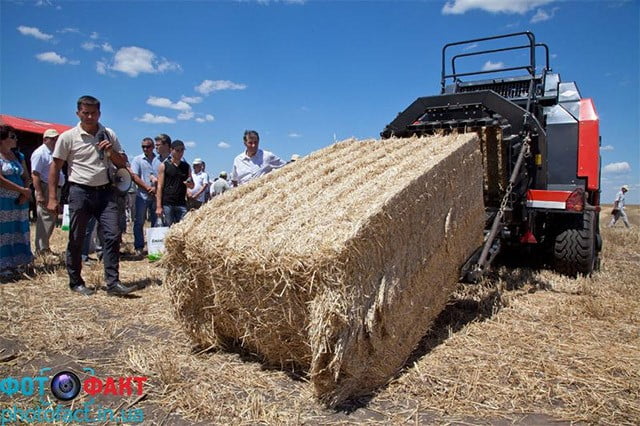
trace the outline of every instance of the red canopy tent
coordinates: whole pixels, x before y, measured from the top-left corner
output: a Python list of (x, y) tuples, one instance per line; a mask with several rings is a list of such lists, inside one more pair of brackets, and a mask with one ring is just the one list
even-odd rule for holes
[(18, 117), (2, 114), (0, 114), (0, 124), (9, 125), (21, 131), (43, 135), (44, 131), (50, 128), (54, 128), (60, 133), (73, 127), (62, 124), (52, 123), (41, 120)]
[[(61, 133), (73, 127), (62, 124), (48, 122), (43, 120), (32, 119), (13, 116), (4, 114), (0, 114), (0, 124), (14, 127), (18, 136), (18, 148), (24, 155), (28, 170), (31, 171), (30, 159), (31, 155), (36, 148), (42, 144), (43, 135), (46, 130), (52, 128)], [(31, 212), (32, 220), (35, 220), (35, 204), (33, 200), (31, 202)], [(65, 193), (62, 197), (66, 197)]]

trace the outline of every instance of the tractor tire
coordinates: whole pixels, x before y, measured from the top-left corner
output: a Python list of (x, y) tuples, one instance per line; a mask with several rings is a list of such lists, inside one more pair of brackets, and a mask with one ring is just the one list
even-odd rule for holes
[(594, 211), (588, 211), (584, 213), (583, 225), (583, 229), (566, 229), (561, 232), (555, 237), (553, 253), (555, 270), (563, 274), (575, 277), (579, 274), (590, 275), (599, 268), (600, 263), (598, 245), (599, 236), (597, 224), (597, 217)]

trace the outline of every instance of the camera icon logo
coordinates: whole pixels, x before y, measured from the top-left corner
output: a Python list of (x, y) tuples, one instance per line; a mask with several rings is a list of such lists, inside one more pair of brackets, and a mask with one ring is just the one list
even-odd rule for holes
[(65, 401), (71, 400), (78, 396), (81, 389), (81, 383), (78, 377), (75, 373), (68, 371), (61, 371), (54, 376), (51, 382), (51, 390), (53, 394), (58, 400)]

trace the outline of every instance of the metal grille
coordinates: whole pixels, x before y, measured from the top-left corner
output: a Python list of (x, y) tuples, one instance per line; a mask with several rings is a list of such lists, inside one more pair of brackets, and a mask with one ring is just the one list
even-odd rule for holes
[(484, 90), (492, 90), (507, 99), (522, 98), (527, 98), (528, 96), (529, 81), (504, 82), (464, 86), (458, 87), (458, 92), (472, 92)]

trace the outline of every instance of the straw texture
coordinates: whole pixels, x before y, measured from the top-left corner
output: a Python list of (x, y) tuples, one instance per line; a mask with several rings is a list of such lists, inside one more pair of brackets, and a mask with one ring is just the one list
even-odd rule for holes
[(460, 266), (481, 242), (484, 218), (482, 159), (476, 134), (421, 138), (359, 141), (349, 140), (330, 146), (251, 183), (217, 197), (172, 228), (166, 240), (167, 251), (162, 262), (166, 269), (165, 284), (169, 290), (177, 319), (195, 344), (228, 348), (238, 345), (261, 356), (268, 365), (307, 370), (317, 396), (330, 407), (352, 396), (368, 393), (389, 380), (401, 367), (441, 310), (456, 286)]

